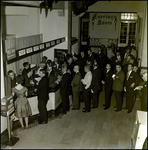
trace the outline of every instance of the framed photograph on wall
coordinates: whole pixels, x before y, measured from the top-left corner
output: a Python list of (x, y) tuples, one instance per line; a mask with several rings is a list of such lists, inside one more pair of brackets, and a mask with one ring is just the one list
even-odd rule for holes
[(34, 46), (33, 49), (34, 51), (38, 51), (39, 50), (39, 46), (37, 45), (38, 46)]
[(32, 47), (28, 48), (27, 47), (26, 52), (27, 54), (33, 52), (33, 51)]

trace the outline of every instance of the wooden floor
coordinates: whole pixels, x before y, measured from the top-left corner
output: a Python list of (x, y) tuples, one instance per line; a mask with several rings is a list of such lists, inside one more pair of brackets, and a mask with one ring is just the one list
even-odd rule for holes
[[(131, 149), (131, 137), (136, 114), (136, 110), (140, 110), (140, 104), (141, 106), (140, 100), (136, 100), (136, 102), (133, 110), (130, 114), (126, 112), (128, 111), (123, 109), (121, 112), (116, 112), (114, 106), (116, 105), (114, 95), (113, 93), (112, 97), (111, 106), (108, 110), (104, 110), (102, 105), (104, 104), (104, 92), (101, 92), (99, 99), (99, 107), (96, 109), (92, 109), (90, 113), (84, 113), (82, 112), (84, 105), (82, 101), (80, 110), (71, 110), (65, 115), (60, 114), (53, 119), (49, 118), (48, 124), (43, 124), (41, 125), (36, 122), (31, 124), (31, 129), (22, 130), (19, 128), (14, 131), (14, 134), (19, 137), (19, 141), (13, 146), (7, 146), (6, 149)], [(125, 107), (125, 99), (122, 106)]]

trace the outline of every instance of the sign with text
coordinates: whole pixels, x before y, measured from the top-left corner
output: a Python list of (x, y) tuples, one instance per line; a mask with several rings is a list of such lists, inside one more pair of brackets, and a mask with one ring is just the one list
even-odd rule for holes
[(120, 18), (121, 14), (119, 13), (90, 13), (89, 31), (90, 38), (111, 38), (116, 39), (118, 36), (120, 24)]

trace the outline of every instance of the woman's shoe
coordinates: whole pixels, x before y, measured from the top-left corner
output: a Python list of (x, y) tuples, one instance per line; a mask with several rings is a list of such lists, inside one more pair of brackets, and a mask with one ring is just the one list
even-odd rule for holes
[(22, 127), (22, 130), (26, 129), (24, 128), (26, 127)]
[(30, 126), (26, 126), (26, 129), (30, 129), (32, 127)]

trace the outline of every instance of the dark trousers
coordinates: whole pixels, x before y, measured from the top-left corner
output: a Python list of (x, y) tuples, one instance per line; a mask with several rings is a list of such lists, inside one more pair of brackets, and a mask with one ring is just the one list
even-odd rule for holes
[(112, 84), (105, 84), (105, 108), (109, 108), (110, 107), (111, 97), (113, 91), (112, 88)]
[(134, 90), (131, 88), (126, 88), (126, 108), (129, 109), (127, 110), (131, 112), (133, 108), (134, 104)]
[(117, 111), (118, 110), (122, 110), (123, 99), (122, 92), (123, 91), (114, 91), (116, 102)]
[(64, 114), (68, 113), (66, 112), (70, 110), (69, 98), (69, 95), (61, 95), (62, 99), (62, 113)]
[(38, 100), (38, 104), (39, 116), (39, 120), (45, 122), (49, 121), (48, 120), (48, 117), (46, 105), (47, 105), (47, 100)]
[(91, 93), (92, 99), (92, 103), (93, 107), (97, 107), (96, 108), (98, 107), (99, 97), (100, 91), (98, 90), (94, 90), (94, 93)]
[(90, 88), (86, 89), (84, 89), (83, 93), (83, 97), (85, 106), (85, 110), (89, 112), (90, 110), (91, 101), (90, 94)]
[(80, 107), (80, 102), (79, 97), (80, 99), (80, 92), (77, 92), (73, 91), (73, 104), (75, 109), (79, 109)]

